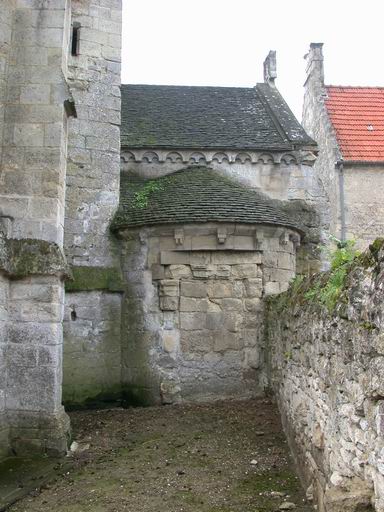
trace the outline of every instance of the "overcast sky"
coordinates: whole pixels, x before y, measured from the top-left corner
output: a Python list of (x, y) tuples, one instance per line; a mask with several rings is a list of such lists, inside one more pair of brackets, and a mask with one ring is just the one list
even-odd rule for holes
[(327, 84), (342, 85), (384, 85), (384, 0), (321, 0), (123, 0), (123, 64), (122, 83), (232, 86), (249, 87), (263, 80), (262, 65), (264, 59), (270, 49), (277, 51), (277, 86), (300, 121), (305, 75), (305, 64), (303, 57), (309, 47), (309, 42), (324, 42), (325, 80)]

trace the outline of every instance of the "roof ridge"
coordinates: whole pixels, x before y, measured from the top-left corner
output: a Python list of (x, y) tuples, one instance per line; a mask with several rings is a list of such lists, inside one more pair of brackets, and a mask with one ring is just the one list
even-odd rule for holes
[(337, 88), (356, 89), (383, 89), (384, 91), (384, 86), (361, 86), (353, 85), (339, 85), (327, 84), (323, 87), (328, 88)]
[(202, 88), (208, 89), (206, 88), (213, 89), (231, 89), (246, 90), (250, 90), (254, 89), (254, 86), (245, 87), (239, 86), (235, 86), (213, 85), (194, 85), (172, 84), (136, 84), (126, 83), (120, 85), (123, 87), (148, 87), (181, 88), (197, 88), (204, 89)]
[(288, 137), (283, 128), (281, 123), (277, 118), (271, 106), (266, 98), (264, 94), (261, 93), (261, 88), (257, 87), (258, 83), (255, 87), (256, 94), (258, 95), (263, 104), (270, 114), (272, 120), (283, 141), (288, 141), (290, 142)]

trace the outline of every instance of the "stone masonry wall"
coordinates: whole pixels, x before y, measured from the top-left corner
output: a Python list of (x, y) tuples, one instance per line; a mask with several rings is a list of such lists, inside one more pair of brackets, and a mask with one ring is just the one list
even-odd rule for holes
[(1, 340), (0, 415), (2, 419), (0, 441), (0, 453), (5, 456), (10, 448), (16, 454), (33, 451), (49, 453), (62, 453), (66, 448), (69, 423), (61, 403), (62, 361), (62, 336), (63, 290), (62, 281), (67, 272), (63, 254), (57, 245), (45, 241), (9, 239), (0, 234), (0, 322)]
[(1, 206), (1, 215), (11, 219), (8, 235), (18, 238), (33, 238), (51, 241), (61, 244), (63, 239), (64, 201), (64, 185), (66, 162), (66, 115), (64, 109), (64, 100), (68, 97), (66, 86), (66, 59), (67, 51), (69, 8), (65, 0), (60, 0), (45, 8), (37, 8), (32, 1), (16, 1), (12, 19), (11, 45), (8, 49), (8, 63), (6, 70), (4, 112), (0, 190)]
[[(384, 511), (384, 391), (383, 387), (384, 357), (383, 341), (384, 337), (383, 311), (384, 295), (384, 249), (382, 242), (372, 245), (372, 250), (353, 264), (335, 308), (330, 311), (317, 302), (326, 281), (326, 276), (314, 278), (273, 299), (268, 307), (267, 338), (270, 383), (276, 395), (286, 431), (304, 481), (308, 487), (308, 496), (313, 495), (320, 512), (347, 512), (367, 510)], [(310, 291), (320, 278), (320, 285), (312, 296)]]
[(0, 459), (7, 455), (9, 447), (8, 437), (9, 433), (8, 421), (6, 414), (6, 399), (7, 379), (6, 354), (8, 345), (7, 332), (8, 311), (9, 291), (9, 280), (4, 276), (0, 274)]
[(116, 249), (109, 231), (109, 225), (119, 200), (120, 154), (120, 72), (121, 50), (121, 0), (72, 0), (72, 23), (80, 23), (79, 55), (69, 57), (69, 70), (68, 74), (70, 89), (76, 104), (77, 118), (70, 120), (69, 131), (65, 223), (65, 251), (70, 265), (95, 266), (106, 267), (115, 264), (117, 259)]
[[(1, 7), (0, 20), (0, 100), (0, 141), (3, 141), (4, 117), (4, 113), (6, 97), (7, 75), (10, 55), (12, 32), (13, 15), (15, 10), (16, 0), (4, 0)], [(1, 160), (2, 149), (2, 145), (0, 142), (0, 158)]]
[(347, 239), (355, 239), (357, 248), (364, 249), (376, 238), (384, 236), (384, 210), (381, 192), (384, 186), (384, 164), (377, 166), (370, 166), (369, 164), (352, 166), (344, 165), (344, 173), (345, 211), (346, 235)]
[(332, 235), (338, 238), (355, 239), (359, 248), (364, 249), (377, 237), (381, 237), (384, 232), (384, 227), (381, 192), (384, 179), (384, 165), (372, 165), (368, 162), (354, 163), (342, 162), (342, 155), (337, 140), (335, 131), (329, 117), (325, 103), (327, 92), (324, 82), (324, 74), (322, 44), (311, 44), (310, 50), (306, 57), (307, 61), (307, 79), (305, 85), (305, 92), (303, 110), (303, 127), (312, 138), (318, 143), (319, 149), (318, 157), (314, 165), (313, 170), (320, 180), (327, 195), (329, 208), (330, 223), (329, 230)]
[(302, 125), (306, 131), (317, 143), (319, 147), (319, 152), (313, 169), (322, 185), (323, 189), (326, 193), (326, 201), (329, 212), (329, 227), (330, 233), (339, 238), (341, 237), (340, 210), (339, 183), (339, 176), (337, 168), (335, 166), (337, 161), (341, 159), (341, 154), (338, 146), (335, 132), (331, 123), (325, 106), (326, 90), (324, 86), (324, 80), (323, 57), (321, 47), (316, 47), (311, 49), (307, 56), (307, 79), (305, 85)]
[(122, 346), (122, 379), (127, 399), (150, 403), (157, 402), (167, 403), (253, 396), (263, 393), (265, 382), (262, 334), (263, 326), (263, 297), (286, 289), (295, 272), (295, 249), (299, 236), (291, 231), (276, 227), (221, 224), (205, 224), (148, 228), (120, 233), (123, 238), (122, 264), (126, 287), (123, 311)]
[(243, 183), (252, 188), (257, 188), (272, 198), (281, 200), (298, 199), (305, 199), (315, 185), (313, 177), (307, 168), (312, 166), (315, 160), (314, 154), (308, 151), (276, 152), (272, 153), (259, 151), (236, 151), (232, 150), (218, 151), (200, 150), (202, 151), (165, 149), (154, 148), (150, 150), (138, 150), (122, 148), (121, 159), (121, 165), (122, 171), (148, 178), (153, 178), (172, 173), (184, 167), (192, 165), (208, 165), (212, 168)]
[(64, 352), (63, 379), (63, 401), (66, 406), (81, 406), (115, 400), (120, 398), (121, 384), (121, 351), (120, 340), (121, 318), (121, 295), (117, 293), (110, 293), (106, 290), (67, 292), (64, 320), (64, 337), (65, 341)]
[[(18, 454), (33, 450), (51, 453), (63, 453), (66, 449), (69, 424), (61, 405), (62, 387), (62, 327), (64, 300), (62, 283), (52, 276), (36, 275), (17, 280), (12, 280), (9, 287), (8, 318), (8, 343), (6, 355), (7, 375), (6, 407), (10, 430), (11, 448)], [(28, 339), (28, 347), (24, 345)]]
[[(112, 399), (117, 396), (120, 379), (120, 350), (119, 346), (120, 326), (120, 294), (109, 293), (107, 281), (101, 289), (94, 283), (98, 280), (92, 269), (102, 275), (115, 272), (119, 265), (119, 254), (116, 239), (110, 234), (109, 226), (119, 202), (120, 154), (120, 78), (121, 46), (121, 21), (122, 13), (121, 0), (72, 0), (72, 24), (80, 24), (79, 55), (69, 57), (68, 81), (76, 107), (77, 118), (70, 120), (69, 129), (65, 221), (65, 254), (73, 269), (84, 269), (81, 287), (67, 293), (64, 329), (64, 399), (66, 404), (78, 405), (91, 400)], [(84, 277), (88, 269), (90, 276), (85, 283)]]

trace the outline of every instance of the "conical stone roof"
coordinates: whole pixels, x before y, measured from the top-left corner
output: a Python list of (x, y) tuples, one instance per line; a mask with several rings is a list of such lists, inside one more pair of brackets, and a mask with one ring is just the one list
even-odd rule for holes
[(120, 205), (112, 224), (113, 231), (124, 228), (168, 224), (203, 223), (210, 222), (229, 222), (283, 226), (299, 230), (296, 224), (279, 206), (279, 201), (272, 200), (261, 193), (247, 187), (206, 167), (190, 167), (156, 179), (147, 180), (122, 173), (121, 177), (120, 200)]

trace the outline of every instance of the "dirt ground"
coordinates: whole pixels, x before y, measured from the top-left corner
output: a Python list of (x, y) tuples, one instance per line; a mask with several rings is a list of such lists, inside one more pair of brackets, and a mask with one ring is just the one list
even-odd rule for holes
[(72, 422), (74, 437), (79, 446), (74, 455), (74, 468), (41, 491), (20, 501), (8, 510), (14, 512), (218, 512), (260, 512), (284, 510), (285, 502), (293, 503), (296, 511), (308, 512), (314, 509), (304, 501), (304, 495), (294, 471), (276, 409), (269, 399), (238, 402), (220, 402), (207, 405), (175, 406), (74, 412), (70, 414)]

